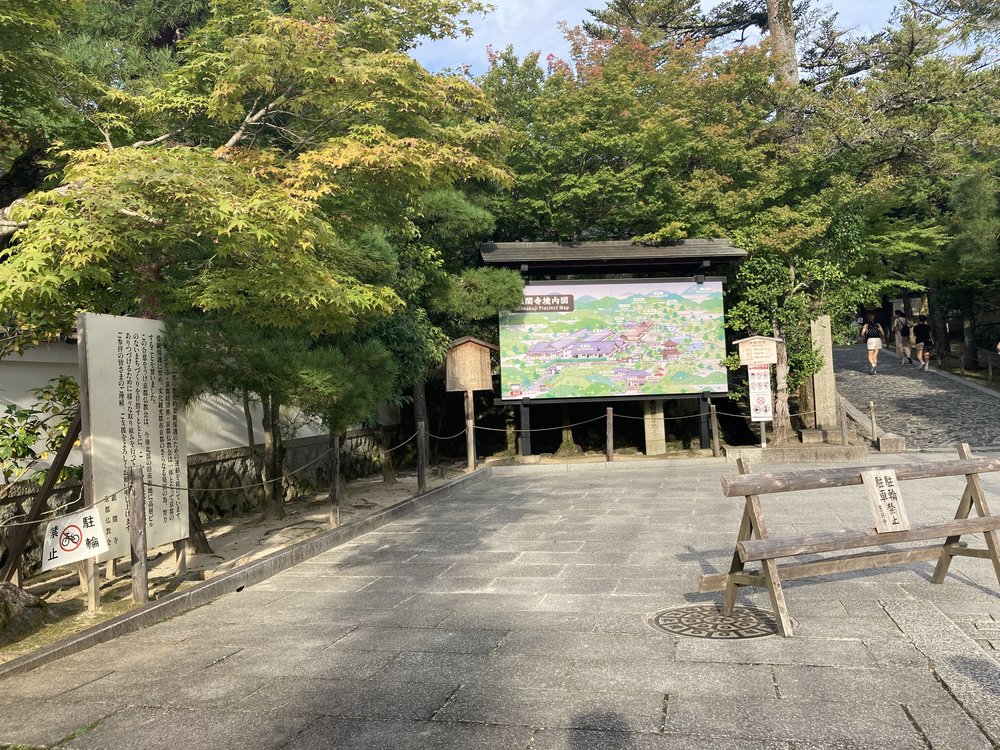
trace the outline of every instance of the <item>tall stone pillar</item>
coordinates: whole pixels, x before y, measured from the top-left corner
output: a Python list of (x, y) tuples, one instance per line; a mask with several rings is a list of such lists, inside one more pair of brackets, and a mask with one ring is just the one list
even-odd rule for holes
[(644, 423), (646, 455), (662, 455), (666, 453), (666, 434), (663, 410), (663, 402), (656, 400), (648, 400), (643, 402), (644, 410)]
[(823, 367), (812, 376), (817, 428), (830, 430), (838, 427), (837, 389), (833, 365), (832, 332), (830, 317), (824, 314), (811, 322), (811, 335), (813, 347), (825, 361)]

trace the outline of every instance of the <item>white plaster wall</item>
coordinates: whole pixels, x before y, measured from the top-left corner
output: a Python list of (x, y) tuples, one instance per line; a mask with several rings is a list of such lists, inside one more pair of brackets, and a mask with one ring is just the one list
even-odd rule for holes
[[(13, 355), (0, 359), (0, 414), (9, 403), (28, 407), (34, 400), (29, 390), (43, 386), (50, 380), (65, 374), (78, 378), (77, 345), (58, 342), (35, 348), (22, 355)], [(245, 419), (241, 404), (225, 398), (213, 396), (199, 401), (187, 410), (188, 453), (192, 454), (245, 446), (247, 442)], [(259, 407), (253, 406), (253, 418), (256, 443), (262, 441), (261, 415)], [(309, 437), (326, 433), (317, 427), (307, 425), (297, 430), (296, 437)], [(71, 455), (70, 463), (79, 465), (82, 459), (78, 450)]]

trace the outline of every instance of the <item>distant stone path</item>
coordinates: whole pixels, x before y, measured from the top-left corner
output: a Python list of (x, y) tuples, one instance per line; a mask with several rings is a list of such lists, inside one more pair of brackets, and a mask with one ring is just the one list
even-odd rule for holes
[(834, 361), (838, 390), (853, 404), (867, 413), (869, 400), (875, 402), (877, 423), (881, 429), (905, 436), (907, 448), (933, 448), (952, 447), (962, 441), (974, 446), (1000, 446), (1000, 393), (995, 394), (937, 371), (932, 363), (930, 372), (918, 371), (916, 365), (900, 365), (893, 351), (882, 351), (877, 376), (871, 376), (865, 350), (860, 346), (834, 348)]

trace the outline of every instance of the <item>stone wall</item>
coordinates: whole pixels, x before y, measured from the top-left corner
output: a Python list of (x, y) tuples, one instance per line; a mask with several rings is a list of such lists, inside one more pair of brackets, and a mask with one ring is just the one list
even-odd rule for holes
[[(188, 484), (191, 502), (203, 520), (208, 521), (256, 511), (263, 488), (259, 487), (256, 471), (248, 447), (190, 455), (188, 459)], [(327, 436), (317, 436), (286, 441), (284, 493), (286, 501), (304, 494), (324, 491), (328, 488), (330, 471), (329, 440)], [(368, 476), (380, 470), (375, 443), (372, 430), (356, 430), (348, 433), (341, 446), (341, 471), (347, 480)], [(33, 484), (26, 483), (14, 489), (10, 497), (0, 503), (0, 561), (9, 531), (2, 528), (9, 522), (15, 522), (28, 511), (38, 487)], [(81, 506), (82, 484), (68, 483), (58, 486), (47, 502), (47, 511), (67, 506), (60, 511), (67, 512)], [(30, 574), (39, 568), (44, 524), (34, 531), (24, 557), (24, 570)], [(399, 427), (384, 428), (386, 440), (390, 447), (398, 443)], [(398, 450), (393, 457), (399, 462)]]

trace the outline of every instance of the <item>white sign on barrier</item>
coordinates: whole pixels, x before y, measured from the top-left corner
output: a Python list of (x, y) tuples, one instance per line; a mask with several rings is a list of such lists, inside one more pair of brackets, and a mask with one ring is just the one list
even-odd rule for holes
[(907, 530), (910, 526), (899, 490), (897, 478), (894, 469), (873, 469), (862, 472), (863, 485), (872, 511), (878, 533)]
[(89, 507), (83, 510), (56, 518), (47, 524), (43, 545), (42, 572), (61, 566), (87, 559), (107, 552), (109, 548), (97, 508)]
[(749, 395), (751, 418), (753, 422), (773, 421), (773, 400), (770, 377), (770, 364), (754, 364), (748, 366)]
[(183, 413), (175, 398), (175, 376), (168, 371), (163, 343), (164, 325), (162, 321), (87, 313), (78, 317), (83, 425), (82, 442), (86, 485), (103, 521), (109, 549), (102, 559), (125, 557), (130, 553), (127, 498), (122, 490), (128, 483), (131, 466), (142, 467), (145, 486), (147, 541), (149, 549), (188, 537), (187, 460), (186, 434)]

